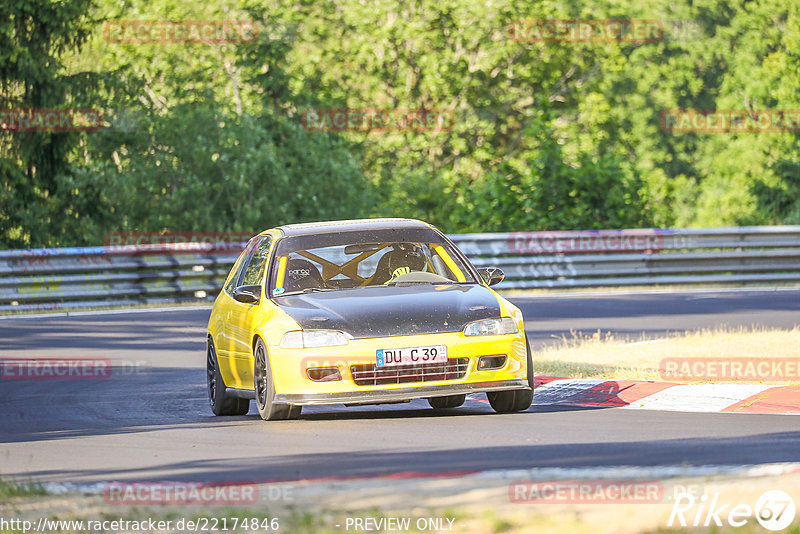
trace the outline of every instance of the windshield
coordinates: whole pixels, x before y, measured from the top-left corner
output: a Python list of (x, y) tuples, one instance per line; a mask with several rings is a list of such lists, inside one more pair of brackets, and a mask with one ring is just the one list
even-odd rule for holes
[(301, 292), (326, 291), (386, 285), (477, 283), (457, 251), (440, 234), (428, 229), (402, 230), (381, 230), (335, 233), (288, 237), (280, 240), (273, 259), (269, 289), (271, 295), (275, 296)]

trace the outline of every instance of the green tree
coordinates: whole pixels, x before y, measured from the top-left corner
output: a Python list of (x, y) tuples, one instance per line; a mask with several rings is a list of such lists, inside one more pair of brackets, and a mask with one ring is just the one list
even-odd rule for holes
[[(92, 25), (88, 14), (93, 4), (92, 0), (66, 0), (56, 3), (45, 0), (26, 0), (18, 2), (3, 2), (0, 6), (0, 42), (4, 43), (0, 51), (0, 108), (14, 110), (52, 108), (87, 107), (95, 103), (94, 92), (101, 80), (91, 72), (65, 73), (61, 58), (66, 51), (78, 48), (86, 39)], [(3, 132), (0, 143), (0, 241), (11, 246), (57, 243), (70, 193), (59, 180), (71, 172), (70, 157), (86, 134), (43, 132)]]

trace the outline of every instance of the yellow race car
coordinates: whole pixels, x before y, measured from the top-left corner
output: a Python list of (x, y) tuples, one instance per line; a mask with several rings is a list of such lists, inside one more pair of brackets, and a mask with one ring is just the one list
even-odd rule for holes
[(357, 405), (404, 402), (425, 397), (435, 410), (462, 406), (468, 393), (485, 392), (495, 412), (511, 412), (529, 409), (533, 396), (533, 370), (520, 310), (488, 287), (504, 279), (500, 268), (476, 269), (445, 235), (427, 223), (406, 219), (370, 219), (287, 225), (268, 230), (251, 239), (235, 263), (213, 307), (208, 326), (207, 345), (207, 382), (210, 405), (215, 415), (245, 415), (253, 398), (264, 420), (297, 418), (303, 406), (336, 404)]

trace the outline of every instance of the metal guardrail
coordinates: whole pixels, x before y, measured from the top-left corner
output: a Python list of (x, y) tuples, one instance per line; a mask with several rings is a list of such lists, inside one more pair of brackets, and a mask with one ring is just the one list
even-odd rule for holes
[(35, 249), (0, 251), (0, 312), (12, 310), (39, 310), (104, 306), (122, 306), (136, 304), (155, 304), (209, 300), (215, 297), (244, 244), (217, 249), (208, 243), (191, 243), (178, 245), (73, 247), (54, 249)]
[(722, 283), (739, 285), (800, 282), (800, 226), (763, 226), (701, 229), (654, 229), (557, 232), (527, 232), (504, 234), (476, 234), (456, 236), (458, 245), (477, 267), (494, 265), (503, 268), (507, 276), (502, 288), (561, 288), (578, 287)]
[[(507, 273), (501, 289), (722, 283), (739, 285), (800, 282), (800, 226), (769, 226), (702, 229), (670, 229), (528, 232), (450, 235), (452, 239), (477, 267), (499, 266)], [(219, 249), (208, 243), (193, 243), (177, 246), (110, 246), (0, 251), (0, 311), (49, 309), (204, 301), (214, 299), (243, 244)]]

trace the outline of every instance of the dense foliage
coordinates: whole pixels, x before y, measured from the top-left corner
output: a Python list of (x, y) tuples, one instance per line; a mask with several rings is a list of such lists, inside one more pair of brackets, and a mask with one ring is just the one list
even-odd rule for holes
[[(109, 231), (257, 231), (281, 223), (367, 216), (406, 216), (427, 219), (449, 232), (800, 223), (800, 147), (798, 131), (766, 132), (673, 133), (658, 122), (664, 110), (800, 110), (800, 4), (786, 0), (658, 0), (638, 6), (620, 1), (561, 2), (433, 0), (398, 2), (391, 0), (250, 0), (246, 5), (165, 0), (20, 0), (0, 3), (0, 105), (1, 109), (94, 108), (102, 111), (104, 127), (92, 132), (0, 132), (0, 247), (98, 244)], [(235, 44), (111, 42), (103, 25), (118, 20), (254, 21), (258, 38)], [(650, 42), (584, 40), (537, 42), (512, 37), (510, 29), (521, 20), (655, 20), (663, 26), (663, 36)], [(452, 115), (452, 126), (443, 130), (314, 131), (300, 119), (308, 109), (444, 110)]]

